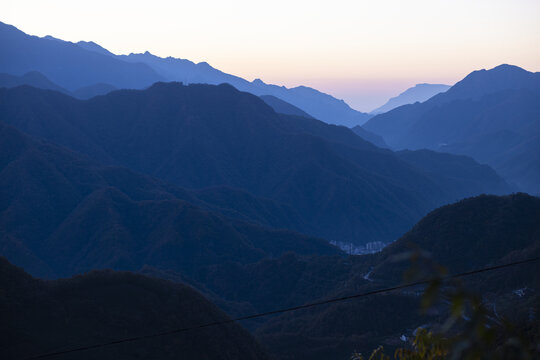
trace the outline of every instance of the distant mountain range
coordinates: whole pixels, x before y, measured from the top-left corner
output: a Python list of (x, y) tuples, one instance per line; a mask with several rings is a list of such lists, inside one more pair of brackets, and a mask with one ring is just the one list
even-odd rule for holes
[(274, 96), (270, 95), (263, 95), (259, 97), (268, 105), (273, 108), (276, 113), (299, 116), (307, 118), (314, 118), (299, 108), (280, 99)]
[(371, 111), (370, 114), (375, 115), (387, 112), (397, 107), (418, 102), (423, 102), (440, 93), (447, 91), (452, 86), (441, 84), (430, 84), (425, 83), (421, 84), (418, 84), (406, 90), (397, 96), (391, 98), (382, 106)]
[(360, 127), (359, 125), (352, 128), (351, 129), (354, 133), (363, 139), (370, 142), (378, 147), (383, 148), (389, 148), (382, 137), (365, 129), (361, 126)]
[(113, 86), (108, 84), (96, 84), (80, 88), (73, 91), (69, 91), (52, 82), (44, 75), (37, 71), (33, 71), (20, 76), (0, 73), (0, 88), (11, 88), (19, 86), (27, 85), (46, 90), (53, 90), (81, 99), (88, 99), (100, 95), (106, 94), (117, 89)]
[(489, 164), (504, 177), (520, 189), (535, 194), (540, 194), (540, 104), (540, 73), (532, 73), (518, 67), (509, 65), (502, 65), (492, 69), (473, 72), (444, 93), (439, 94), (423, 103), (402, 106), (383, 114), (376, 116), (362, 127), (367, 130), (382, 136), (387, 144), (393, 149), (419, 149), (424, 148), (471, 156), (480, 162)]
[(204, 62), (196, 64), (188, 60), (172, 58), (160, 58), (147, 52), (143, 54), (115, 55), (93, 42), (72, 43), (49, 37), (40, 38), (35, 36), (30, 36), (12, 26), (0, 22), (0, 47), (2, 51), (0, 58), (0, 72), (19, 76), (32, 71), (38, 71), (60, 86), (70, 91), (101, 85), (113, 88), (143, 89), (158, 81), (179, 81), (186, 84), (195, 83), (217, 84), (228, 83), (240, 90), (259, 95), (271, 95), (287, 102), (301, 109), (312, 116), (327, 123), (343, 125), (351, 127), (365, 123), (372, 116), (352, 109), (343, 101), (311, 88), (303, 86), (292, 88), (267, 84), (258, 79), (250, 82), (238, 77), (221, 72)]
[(36, 71), (32, 71), (20, 76), (3, 73), (0, 73), (0, 88), (11, 88), (24, 85), (27, 85), (41, 89), (52, 90), (67, 94), (70, 94), (70, 92), (54, 83), (42, 74)]
[[(123, 166), (189, 188), (227, 186), (242, 189), (258, 197), (268, 198), (292, 209), (301, 221), (290, 226), (294, 229), (327, 239), (354, 242), (360, 244), (373, 241), (393, 241), (426, 213), (437, 206), (479, 193), (504, 193), (511, 190), (489, 167), (480, 165), (467, 158), (434, 153), (427, 157), (421, 152), (402, 155), (378, 148), (343, 127), (329, 125), (315, 119), (277, 114), (258, 97), (239, 91), (228, 85), (183, 85), (176, 83), (159, 83), (144, 91), (130, 90), (115, 91), (83, 102), (57, 92), (25, 87), (0, 90), (0, 120), (34, 136), (41, 137), (84, 154), (102, 163)], [(448, 166), (442, 172), (436, 159), (444, 160)]]
[[(422, 102), (399, 106), (360, 125), (369, 115), (357, 112), (333, 97), (305, 87), (289, 89), (228, 75), (206, 64), (155, 56), (149, 53), (118, 56), (92, 42), (71, 43), (48, 36), (39, 39), (0, 22), (0, 342), (0, 358), (26, 358), (53, 351), (163, 332), (258, 313), (273, 312), (242, 323), (252, 334), (233, 323), (134, 341), (65, 355), (75, 359), (124, 359), (141, 358), (321, 360), (350, 359), (353, 351), (368, 353), (382, 344), (388, 353), (412, 340), (417, 328), (438, 329), (450, 310), (444, 303), (419, 315), (423, 285), (279, 313), (275, 310), (397, 286), (419, 252), (453, 273), (488, 267), (540, 256), (540, 198), (521, 193), (501, 196), (522, 189), (540, 193), (540, 75), (509, 65), (471, 73), (456, 85)], [(466, 288), (478, 292), (495, 329), (509, 318), (534, 341), (540, 338), (540, 290), (539, 263), (530, 262), (460, 279)], [(370, 243), (389, 244), (380, 252), (361, 256), (349, 255), (329, 242), (348, 243), (363, 247)], [(385, 105), (389, 107), (424, 96), (435, 87), (416, 86)]]

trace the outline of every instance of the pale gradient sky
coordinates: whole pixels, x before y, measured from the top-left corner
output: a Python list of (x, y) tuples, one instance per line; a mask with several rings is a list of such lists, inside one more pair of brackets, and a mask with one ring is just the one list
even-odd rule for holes
[(252, 80), (259, 77), (266, 82), (287, 86), (308, 85), (343, 99), (353, 107), (363, 111), (371, 110), (408, 87), (421, 82), (453, 84), (472, 70), (493, 67), (502, 63), (514, 64), (532, 71), (540, 71), (540, 0), (410, 0), (302, 1), (286, 0), (172, 1), (160, 0), (146, 1), (10, 0), (1, 0), (0, 5), (0, 21), (13, 25), (27, 33), (40, 36), (49, 35), (69, 41), (91, 40), (118, 54), (149, 51), (160, 56), (173, 56), (198, 62), (206, 61), (220, 70)]

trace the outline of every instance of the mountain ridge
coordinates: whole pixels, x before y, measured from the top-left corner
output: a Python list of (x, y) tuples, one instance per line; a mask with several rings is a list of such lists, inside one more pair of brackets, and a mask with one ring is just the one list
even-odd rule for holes
[(250, 82), (237, 76), (231, 75), (214, 68), (205, 62), (195, 63), (188, 60), (169, 57), (161, 58), (147, 52), (139, 54), (115, 55), (92, 41), (69, 42), (58, 39), (36, 37), (27, 35), (13, 26), (0, 23), (0, 45), (4, 50), (0, 60), (0, 72), (18, 75), (31, 71), (39, 71), (57, 84), (71, 91), (101, 83), (108, 84), (116, 88), (143, 89), (158, 81), (178, 81), (186, 83), (205, 83), (217, 85), (224, 83), (229, 83), (242, 91), (247, 91), (256, 95), (270, 95), (275, 96), (301, 109), (311, 115), (328, 123), (345, 125), (350, 127), (364, 123), (371, 115), (354, 110), (343, 101), (309, 87), (301, 86), (290, 88), (267, 84), (258, 79)]
[[(67, 279), (45, 281), (34, 278), (8, 262), (4, 257), (0, 257), (0, 312), (2, 319), (0, 355), (5, 358), (26, 358), (52, 352), (108, 342), (114, 340), (140, 336), (218, 321), (228, 321), (229, 317), (192, 288), (186, 285), (126, 272), (94, 271)], [(180, 352), (185, 359), (217, 358), (226, 359), (269, 359), (264, 348), (245, 330), (234, 322), (221, 328), (208, 328), (197, 334), (185, 333), (180, 336), (160, 337), (76, 352), (76, 359), (118, 359), (144, 356), (175, 360)]]
[(439, 93), (447, 91), (451, 86), (442, 84), (435, 84), (421, 83), (409, 88), (398, 95), (389, 99), (386, 103), (370, 112), (370, 114), (375, 115), (387, 112), (397, 107), (408, 104), (412, 104), (418, 102), (423, 102), (436, 95)]
[(529, 72), (516, 66), (501, 65), (493, 69), (472, 72), (446, 92), (436, 95), (424, 103), (406, 105), (377, 116), (364, 125), (365, 129), (382, 136), (392, 149), (418, 149), (425, 148), (470, 156), (480, 162), (489, 164), (504, 177), (520, 189), (535, 194), (540, 193), (540, 173), (534, 165), (540, 145), (540, 125), (539, 121), (540, 107), (540, 73)]
[[(379, 240), (392, 241), (432, 207), (476, 193), (477, 179), (461, 172), (442, 178), (427, 174), (424, 168), (402, 160), (390, 151), (381, 149), (363, 140), (345, 127), (329, 125), (317, 120), (277, 114), (259, 98), (251, 94), (240, 92), (230, 85), (183, 85), (176, 83), (159, 83), (146, 90), (124, 90), (82, 101), (59, 94), (26, 87), (0, 91), (0, 119), (34, 136), (43, 137), (110, 165), (120, 165), (191, 189), (225, 185), (243, 189), (259, 197), (269, 198), (292, 207), (316, 236), (332, 240), (339, 237), (360, 243)], [(483, 191), (506, 192), (508, 188), (495, 173), (483, 173), (479, 164), (469, 163), (485, 182)], [(392, 228), (382, 229), (377, 223), (379, 218), (394, 219)], [(468, 185), (453, 187), (463, 180)], [(50, 102), (55, 104), (54, 111), (48, 106)], [(30, 116), (39, 112), (39, 118)], [(371, 206), (371, 215), (365, 212)]]

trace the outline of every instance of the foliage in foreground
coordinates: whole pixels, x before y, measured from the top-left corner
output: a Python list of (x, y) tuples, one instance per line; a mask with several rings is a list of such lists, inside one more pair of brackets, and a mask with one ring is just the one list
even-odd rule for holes
[[(394, 360), (455, 360), (508, 359), (530, 360), (540, 357), (540, 344), (536, 344), (533, 338), (527, 334), (527, 329), (518, 328), (506, 319), (501, 319), (488, 311), (481, 297), (477, 294), (467, 291), (460, 281), (449, 281), (447, 277), (447, 270), (436, 264), (427, 256), (416, 253), (411, 256), (413, 267), (406, 273), (405, 277), (412, 281), (418, 280), (427, 274), (438, 274), (429, 281), (424, 291), (422, 298), (422, 312), (438, 307), (447, 307), (446, 311), (448, 315), (445, 321), (431, 329), (419, 327), (415, 332), (415, 337), (408, 348), (397, 348), (392, 356)], [(378, 346), (367, 359), (361, 353), (355, 353), (351, 356), (351, 360), (391, 360), (390, 355), (386, 354), (383, 346)]]

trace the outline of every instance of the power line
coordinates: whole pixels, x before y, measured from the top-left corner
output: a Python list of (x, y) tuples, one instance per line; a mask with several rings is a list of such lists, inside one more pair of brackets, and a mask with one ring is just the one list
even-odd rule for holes
[[(223, 325), (246, 320), (289, 312), (344, 301), (380, 294), (415, 286), (428, 284), (432, 279), (429, 279), (370, 291), (362, 293), (329, 299), (281, 309), (260, 313), (235, 318), (226, 320), (207, 323), (195, 326), (182, 328), (150, 334), (114, 340), (107, 342), (79, 347), (61, 351), (56, 351), (25, 358), (25, 360), (30, 360), (39, 359), (94, 349), (118, 344), (137, 341), (141, 340), (186, 332), (194, 330)], [(540, 257), (528, 259), (469, 271), (446, 276), (441, 279), (448, 280), (470, 276), (475, 274), (487, 272), (533, 262), (540, 261)]]

